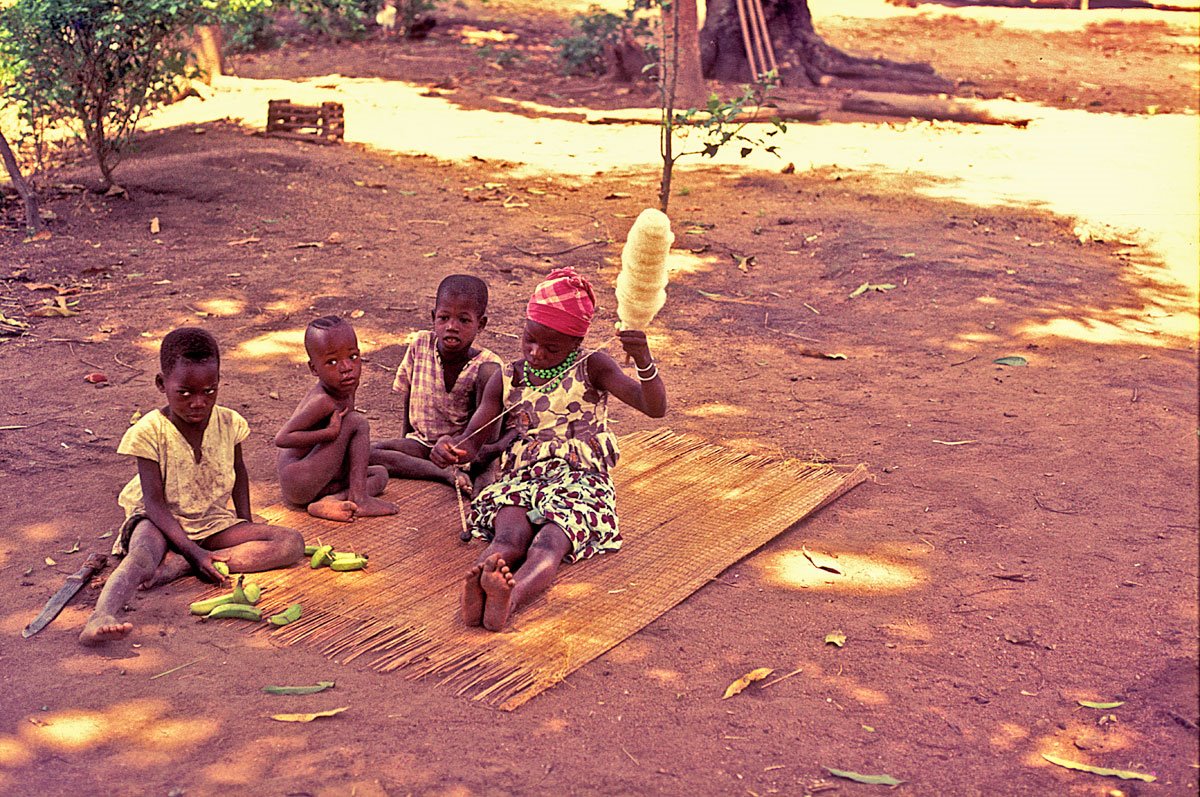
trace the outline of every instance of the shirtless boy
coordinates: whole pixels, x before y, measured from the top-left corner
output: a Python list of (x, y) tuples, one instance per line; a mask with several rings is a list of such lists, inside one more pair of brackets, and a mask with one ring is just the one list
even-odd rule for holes
[(388, 479), (386, 468), (369, 465), (370, 445), (368, 420), (353, 407), (361, 375), (361, 359), (356, 334), (349, 322), (337, 316), (324, 316), (311, 322), (306, 329), (304, 340), (309, 369), (318, 380), (303, 398), (289, 420), (275, 437), (275, 444), (280, 449), (277, 462), (279, 479), (284, 500), (305, 507), (312, 516), (348, 523), (358, 517), (389, 515), (398, 512), (396, 505), (376, 497), (385, 490)]

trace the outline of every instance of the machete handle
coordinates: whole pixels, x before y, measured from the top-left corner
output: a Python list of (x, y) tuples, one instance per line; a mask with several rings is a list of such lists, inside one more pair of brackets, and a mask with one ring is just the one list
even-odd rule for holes
[(83, 567), (90, 569), (92, 571), (85, 578), (85, 579), (104, 569), (107, 563), (107, 555), (100, 553), (92, 553), (87, 558), (84, 563)]

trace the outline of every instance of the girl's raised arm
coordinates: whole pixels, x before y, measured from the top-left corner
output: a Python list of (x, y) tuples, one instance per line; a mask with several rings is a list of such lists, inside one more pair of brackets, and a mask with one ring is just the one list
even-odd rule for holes
[(588, 375), (593, 385), (608, 392), (630, 406), (653, 418), (661, 418), (666, 414), (667, 404), (665, 385), (649, 350), (644, 332), (636, 330), (622, 330), (618, 334), (623, 347), (633, 360), (639, 376), (635, 379), (625, 374), (612, 357), (603, 352), (596, 352), (588, 360)]

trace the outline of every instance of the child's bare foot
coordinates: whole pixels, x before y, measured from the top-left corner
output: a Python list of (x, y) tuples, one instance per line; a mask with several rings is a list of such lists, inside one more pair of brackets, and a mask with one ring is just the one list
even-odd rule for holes
[(326, 497), (307, 505), (307, 511), (312, 516), (338, 522), (352, 522), (359, 508), (353, 501), (335, 499), (330, 497)]
[(104, 642), (121, 638), (130, 633), (133, 627), (131, 622), (121, 622), (111, 615), (102, 615), (94, 614), (86, 624), (79, 638), (80, 642), (85, 645), (96, 645)]
[(189, 562), (181, 555), (173, 551), (168, 551), (152, 575), (138, 586), (139, 590), (148, 590), (174, 581), (190, 573), (192, 568)]
[(467, 626), (480, 626), (483, 621), (483, 614), (485, 602), (485, 596), (480, 580), (483, 569), (483, 563), (475, 565), (468, 573), (465, 579), (461, 603), (462, 619)]
[(484, 611), (482, 622), (484, 628), (491, 631), (500, 631), (506, 623), (510, 613), (511, 595), (515, 582), (514, 577), (504, 561), (496, 553), (483, 561), (480, 583), (485, 596)]
[(356, 516), (362, 517), (392, 515), (398, 513), (398, 508), (396, 504), (374, 497), (367, 497), (355, 502), (357, 505)]

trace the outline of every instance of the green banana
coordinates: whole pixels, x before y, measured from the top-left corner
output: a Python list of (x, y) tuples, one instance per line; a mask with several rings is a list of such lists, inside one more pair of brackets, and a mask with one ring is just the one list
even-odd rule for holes
[(302, 615), (302, 606), (298, 603), (293, 603), (286, 610), (270, 617), (268, 621), (274, 625), (279, 626), (286, 625), (299, 619)]
[(304, 556), (310, 557), (317, 551), (320, 546), (318, 545), (306, 545), (304, 549)]
[(351, 559), (356, 558), (369, 559), (369, 554), (361, 554), (354, 552), (333, 551), (331, 555), (333, 559)]
[(203, 600), (191, 603), (189, 609), (192, 615), (207, 616), (214, 609), (219, 606), (233, 602), (235, 593), (231, 592), (226, 594)]
[(361, 555), (356, 555), (353, 557), (347, 557), (334, 559), (329, 566), (332, 570), (341, 572), (350, 571), (354, 571), (364, 569), (368, 564), (368, 557)]
[(227, 603), (215, 607), (206, 617), (210, 619), (221, 619), (230, 618), (259, 621), (262, 619), (261, 610), (255, 607), (243, 604)]
[(222, 575), (226, 577), (230, 577), (230, 571), (228, 566), (225, 562), (221, 561), (215, 561), (213, 564), (214, 569), (218, 571)]
[(250, 583), (245, 585), (244, 590), (245, 603), (252, 605), (257, 604), (263, 591), (261, 587), (256, 583)]
[(331, 553), (332, 549), (332, 545), (322, 545), (315, 550), (310, 559), (310, 568), (315, 569), (328, 565), (332, 559)]

